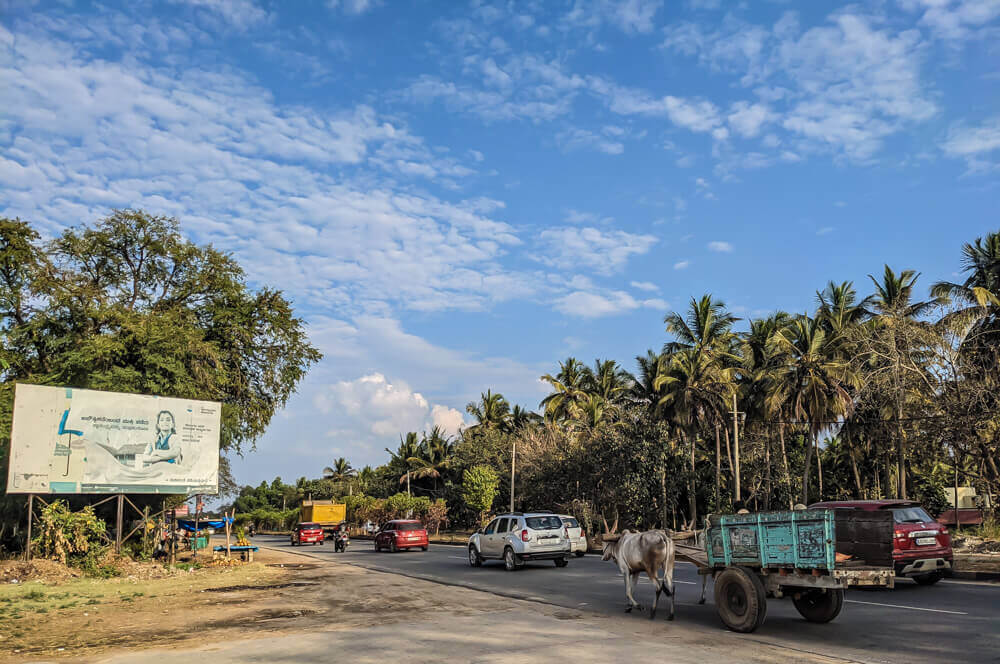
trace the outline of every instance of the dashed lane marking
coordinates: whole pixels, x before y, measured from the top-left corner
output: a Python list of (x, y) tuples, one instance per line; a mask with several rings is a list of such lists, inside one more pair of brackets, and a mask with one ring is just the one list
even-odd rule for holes
[(959, 615), (970, 615), (966, 612), (928, 608), (872, 602), (856, 600), (845, 600), (845, 602), (867, 605), (881, 606), (886, 607), (931, 612)]

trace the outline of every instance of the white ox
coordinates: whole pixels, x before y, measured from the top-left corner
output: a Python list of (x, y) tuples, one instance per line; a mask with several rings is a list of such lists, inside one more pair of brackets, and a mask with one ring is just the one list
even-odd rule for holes
[[(604, 522), (606, 533), (604, 540), (602, 560), (614, 560), (624, 578), (628, 605), (625, 612), (630, 612), (634, 608), (644, 609), (635, 599), (633, 592), (640, 574), (645, 571), (656, 589), (656, 594), (650, 616), (654, 619), (661, 592), (666, 594), (669, 599), (669, 611), (668, 620), (674, 620), (674, 589), (673, 576), (675, 560), (675, 548), (672, 538), (663, 530), (654, 530), (634, 533), (626, 530), (619, 535), (615, 533), (618, 519), (610, 530)], [(662, 578), (658, 578), (657, 572), (662, 568), (663, 572)]]

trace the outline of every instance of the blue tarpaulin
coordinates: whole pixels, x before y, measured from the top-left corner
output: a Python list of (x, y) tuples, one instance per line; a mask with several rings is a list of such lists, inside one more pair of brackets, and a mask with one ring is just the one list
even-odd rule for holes
[[(201, 530), (208, 528), (219, 530), (224, 529), (227, 522), (232, 524), (234, 519), (227, 517), (220, 519), (198, 520), (198, 529)], [(178, 519), (177, 522), (179, 527), (184, 530), (191, 532), (195, 532), (195, 520), (191, 519)]]

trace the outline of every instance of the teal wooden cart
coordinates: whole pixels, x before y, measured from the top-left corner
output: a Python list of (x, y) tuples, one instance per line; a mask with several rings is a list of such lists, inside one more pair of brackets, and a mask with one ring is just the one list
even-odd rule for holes
[(790, 597), (799, 613), (810, 622), (824, 623), (833, 620), (842, 609), (845, 590), (851, 586), (892, 587), (894, 582), (892, 551), (893, 525), (891, 511), (866, 512), (849, 510), (813, 509), (709, 516), (704, 549), (678, 545), (677, 558), (696, 563), (700, 574), (713, 576), (715, 602), (720, 619), (728, 628), (738, 632), (753, 632), (765, 621), (768, 597), (781, 598)]

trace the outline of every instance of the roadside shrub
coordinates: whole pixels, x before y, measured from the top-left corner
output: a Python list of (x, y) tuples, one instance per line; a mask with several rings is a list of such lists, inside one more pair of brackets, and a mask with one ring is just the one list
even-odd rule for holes
[(496, 472), (488, 466), (479, 465), (465, 471), (463, 475), (462, 496), (467, 506), (478, 514), (479, 523), (482, 523), (491, 508), (496, 497), (499, 484), (499, 478)]
[(63, 501), (57, 499), (41, 510), (38, 536), (34, 540), (33, 544), (39, 556), (56, 560), (64, 564), (79, 564), (90, 555), (103, 551), (103, 540), (106, 533), (106, 524), (94, 514), (92, 507), (88, 506), (77, 512), (72, 512)]
[(927, 474), (914, 474), (912, 478), (912, 498), (920, 502), (925, 509), (935, 518), (951, 506), (941, 485)]

